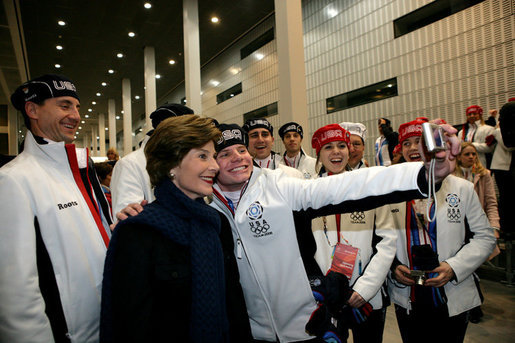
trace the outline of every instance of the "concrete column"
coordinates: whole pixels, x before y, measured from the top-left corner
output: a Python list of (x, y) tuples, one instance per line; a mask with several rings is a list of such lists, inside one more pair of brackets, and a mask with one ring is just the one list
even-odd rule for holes
[(99, 114), (98, 128), (99, 144), (100, 150), (98, 155), (103, 157), (106, 156), (106, 150), (105, 129), (105, 114), (101, 113), (103, 114)]
[(126, 155), (132, 151), (132, 119), (131, 96), (131, 86), (130, 79), (124, 78), (122, 81), (122, 105), (124, 113), (123, 116), (123, 155)]
[[(294, 121), (302, 126), (307, 137), (311, 136), (309, 125), (307, 109), (306, 81), (304, 55), (301, 0), (274, 0), (275, 8), (276, 38), (277, 44), (278, 66), (279, 95), (278, 108), (282, 123)], [(306, 151), (310, 151), (309, 139), (303, 139), (303, 147)]]
[(18, 154), (18, 123), (17, 121), (18, 117), (18, 113), (16, 109), (9, 103), (7, 108), (8, 114), (8, 154), (13, 156)]
[(199, 41), (198, 8), (198, 0), (183, 0), (183, 20), (184, 42), (185, 81), (185, 88), (186, 92), (187, 106), (194, 110), (195, 113), (202, 114), (201, 94), (200, 54)]
[(88, 141), (89, 143), (88, 135), (84, 132), (82, 136), (83, 136), (82, 143), (84, 148), (88, 148)]
[(148, 46), (144, 48), (144, 72), (145, 94), (145, 110), (146, 116), (144, 132), (146, 133), (152, 129), (150, 115), (156, 108), (156, 95), (155, 62), (155, 51), (154, 47), (148, 47)]
[(98, 135), (96, 126), (92, 125), (91, 127), (92, 145), (92, 151), (91, 156), (99, 156), (98, 153), (98, 146), (97, 135)]
[(109, 99), (108, 102), (108, 115), (109, 137), (109, 148), (115, 148), (116, 150), (116, 121), (115, 104), (115, 100), (113, 99)]

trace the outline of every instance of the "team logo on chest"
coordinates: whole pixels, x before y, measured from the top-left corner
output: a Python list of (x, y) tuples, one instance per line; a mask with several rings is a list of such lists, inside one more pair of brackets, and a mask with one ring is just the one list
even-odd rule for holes
[(448, 205), (447, 212), (448, 222), (453, 223), (461, 223), (461, 214), (459, 206), (460, 206), (460, 199), (457, 194), (451, 193), (447, 194), (447, 195), (445, 200)]
[(312, 177), (310, 173), (306, 171), (303, 172), (304, 179), (311, 179)]
[(355, 212), (351, 212), (350, 215), (350, 219), (351, 223), (356, 224), (364, 224), (366, 223), (365, 218), (365, 213), (362, 211), (357, 211)]
[(246, 214), (249, 219), (249, 228), (255, 238), (267, 236), (273, 233), (270, 229), (270, 226), (265, 219), (262, 218), (264, 211), (263, 206), (257, 201), (250, 205), (246, 212)]

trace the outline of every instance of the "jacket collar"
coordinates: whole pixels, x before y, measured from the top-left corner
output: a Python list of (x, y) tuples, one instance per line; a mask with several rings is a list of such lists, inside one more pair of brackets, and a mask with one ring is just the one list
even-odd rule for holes
[[(53, 161), (61, 165), (65, 164), (69, 164), (64, 142), (48, 142), (48, 144), (38, 144), (35, 139), (33, 134), (29, 130), (27, 132), (24, 144), (24, 151), (32, 155), (49, 160)], [(77, 155), (79, 167), (85, 167), (87, 164), (87, 148), (76, 148)], [(75, 148), (75, 144), (70, 144), (73, 145)]]

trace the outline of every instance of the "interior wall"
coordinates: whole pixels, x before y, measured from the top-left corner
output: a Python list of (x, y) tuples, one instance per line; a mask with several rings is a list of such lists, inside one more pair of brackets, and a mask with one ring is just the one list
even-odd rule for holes
[[(515, 92), (514, 38), (515, 22), (511, 0), (488, 0), (398, 38), (393, 37), (393, 20), (431, 2), (427, 0), (337, 0), (333, 1), (303, 0), (303, 17), (309, 127), (305, 129), (305, 139), (309, 139), (314, 131), (323, 125), (345, 121), (360, 121), (368, 127), (365, 158), (373, 162), (373, 143), (378, 135), (377, 117), (388, 117), (395, 127), (418, 116), (441, 117), (454, 125), (465, 121), (465, 108), (473, 104), (481, 105), (487, 113), (489, 109), (500, 108)], [(274, 25), (273, 15), (221, 54), (202, 69), (202, 98), (203, 114), (223, 122), (243, 124), (243, 114), (274, 102), (278, 100), (277, 63), (276, 40), (272, 41), (244, 59), (240, 60), (240, 49)], [(397, 76), (399, 96), (328, 114), (326, 110), (326, 98), (388, 79)], [(242, 81), (242, 93), (220, 104), (216, 104), (216, 95)], [(282, 123), (279, 114), (268, 119), (277, 130)], [(285, 151), (276, 131), (275, 151)], [(179, 88), (173, 93), (185, 92)], [(264, 57), (258, 60), (259, 53)]]
[[(367, 126), (366, 158), (373, 162), (373, 142), (378, 135), (377, 117), (386, 117), (390, 119), (394, 128), (418, 116), (441, 117), (454, 125), (465, 121), (465, 110), (469, 105), (478, 104), (486, 110), (501, 107), (515, 92), (515, 76), (513, 34), (515, 30), (512, 4), (511, 0), (488, 0), (410, 33), (394, 39), (392, 21), (432, 1), (411, 1), (397, 0), (386, 1), (366, 0), (358, 1), (338, 0), (329, 2), (303, 1), (308, 99), (308, 107), (311, 131), (330, 122), (359, 121)], [(326, 115), (325, 104), (326, 98), (387, 79), (397, 76), (399, 96)], [(332, 19), (327, 15), (329, 8), (340, 12)]]

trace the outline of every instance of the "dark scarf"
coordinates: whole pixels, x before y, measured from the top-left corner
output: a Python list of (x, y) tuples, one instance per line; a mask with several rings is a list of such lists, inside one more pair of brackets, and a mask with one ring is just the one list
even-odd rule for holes
[[(143, 212), (120, 223), (114, 231), (107, 255), (104, 275), (103, 296), (109, 297), (111, 269), (111, 261), (116, 247), (117, 233), (125, 224), (144, 224), (152, 227), (174, 242), (190, 247), (192, 278), (192, 301), (190, 327), (189, 329), (192, 342), (223, 342), (228, 341), (228, 323), (226, 311), (224, 268), (223, 263), (223, 254), (219, 237), (221, 224), (218, 212), (204, 203), (203, 199), (191, 200), (169, 180), (165, 180), (155, 187), (156, 200), (145, 207)], [(102, 316), (111, 314), (109, 300), (103, 299)]]

